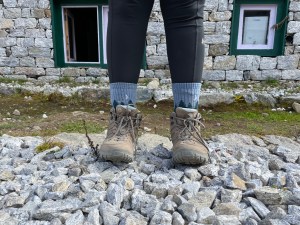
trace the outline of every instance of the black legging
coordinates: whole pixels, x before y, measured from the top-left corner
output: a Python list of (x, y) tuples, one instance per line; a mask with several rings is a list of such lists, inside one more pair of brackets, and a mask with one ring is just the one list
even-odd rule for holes
[[(122, 82), (137, 84), (144, 51), (146, 34), (149, 17), (153, 6), (154, 0), (109, 0), (109, 15), (107, 41), (108, 68), (110, 83)], [(167, 50), (172, 81), (174, 83), (192, 83), (201, 81), (204, 57), (204, 45), (202, 44), (203, 32), (203, 10), (205, 0), (160, 0), (161, 9), (163, 15), (166, 34)]]

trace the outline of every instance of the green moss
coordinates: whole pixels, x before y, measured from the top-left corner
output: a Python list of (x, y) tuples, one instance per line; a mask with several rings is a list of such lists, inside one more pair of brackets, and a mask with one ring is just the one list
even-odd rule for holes
[(35, 149), (37, 153), (40, 153), (50, 149), (56, 147), (56, 146), (60, 148), (60, 149), (64, 147), (66, 145), (62, 142), (53, 141), (50, 139), (46, 141), (42, 144), (37, 146)]

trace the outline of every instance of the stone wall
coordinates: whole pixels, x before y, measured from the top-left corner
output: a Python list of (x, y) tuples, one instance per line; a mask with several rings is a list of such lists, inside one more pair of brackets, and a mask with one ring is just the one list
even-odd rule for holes
[[(36, 78), (40, 80), (56, 80), (63, 76), (68, 76), (73, 77), (76, 81), (99, 80), (107, 83), (107, 70), (99, 68), (55, 68), (53, 56), (53, 45), (51, 19), (51, 13), (49, 0), (0, 0), (0, 77), (21, 78)], [(229, 45), (233, 4), (233, 0), (206, 0), (204, 18), (205, 42), (205, 59), (203, 80), (225, 80), (230, 81), (253, 80), (259, 81), (271, 78), (282, 80), (300, 80), (299, 60), (300, 44), (300, 2), (297, 0), (291, 0), (287, 33), (292, 41), (286, 43), (284, 56), (272, 57), (248, 56), (243, 55), (235, 56), (229, 55)], [(163, 81), (171, 76), (168, 67), (168, 61), (166, 51), (166, 41), (164, 31), (163, 21), (159, 5), (159, 1), (155, 1), (148, 28), (146, 53), (147, 57), (147, 70), (141, 70), (141, 77), (154, 78), (159, 78)]]

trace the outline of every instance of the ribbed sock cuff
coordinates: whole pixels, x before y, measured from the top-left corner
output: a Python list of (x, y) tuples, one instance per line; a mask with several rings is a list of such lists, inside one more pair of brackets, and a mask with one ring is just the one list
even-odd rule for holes
[(201, 83), (172, 83), (172, 87), (174, 99), (174, 110), (178, 107), (189, 108), (197, 109), (199, 104), (199, 100), (201, 88)]
[(133, 83), (128, 83), (119, 82), (115, 83), (110, 83), (110, 95), (111, 105), (115, 107), (118, 105), (135, 105), (136, 103), (136, 98), (137, 84)]

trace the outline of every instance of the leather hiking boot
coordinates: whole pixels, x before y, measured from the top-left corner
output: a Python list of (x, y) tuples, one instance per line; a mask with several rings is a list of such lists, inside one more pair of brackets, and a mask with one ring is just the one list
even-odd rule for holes
[(192, 165), (199, 164), (203, 164), (208, 161), (208, 149), (207, 145), (204, 140), (201, 136), (200, 131), (200, 126), (204, 124), (201, 123), (201, 116), (196, 109), (189, 109), (185, 108), (177, 107), (175, 112), (172, 113), (170, 118), (171, 132), (171, 137), (173, 145), (173, 159), (174, 163), (187, 164)]
[(110, 112), (110, 119), (106, 138), (97, 153), (100, 159), (107, 160), (115, 162), (124, 162), (128, 163), (133, 161), (135, 150), (138, 133), (138, 129), (140, 125), (141, 120), (141, 116), (139, 111), (135, 108), (130, 106), (125, 106), (119, 105), (115, 108), (113, 107)]

